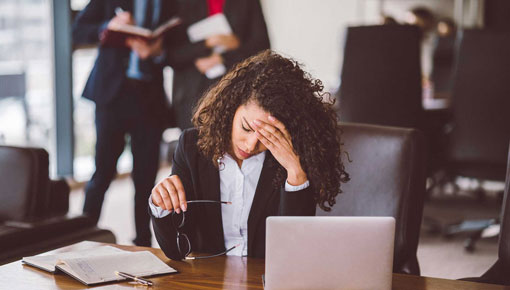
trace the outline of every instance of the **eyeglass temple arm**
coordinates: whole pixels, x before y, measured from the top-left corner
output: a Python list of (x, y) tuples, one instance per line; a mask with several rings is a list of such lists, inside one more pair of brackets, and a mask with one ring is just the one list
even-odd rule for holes
[(228, 201), (223, 201), (207, 200), (193, 200), (185, 202), (188, 203), (217, 203), (228, 204), (232, 204), (232, 202)]
[(225, 254), (237, 247), (241, 245), (239, 244), (236, 245), (230, 248), (223, 252), (213, 255), (205, 256), (189, 257), (185, 257), (186, 260), (190, 260), (201, 259), (210, 258), (220, 256)]

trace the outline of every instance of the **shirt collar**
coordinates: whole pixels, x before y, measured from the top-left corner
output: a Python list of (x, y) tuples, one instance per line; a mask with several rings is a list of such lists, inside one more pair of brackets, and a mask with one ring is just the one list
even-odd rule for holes
[[(243, 160), (243, 166), (245, 163), (247, 164), (263, 162), (265, 160), (266, 152), (267, 150), (252, 156), (247, 159)], [(227, 158), (235, 162), (235, 160), (229, 153), (225, 153), (223, 156), (223, 158)]]

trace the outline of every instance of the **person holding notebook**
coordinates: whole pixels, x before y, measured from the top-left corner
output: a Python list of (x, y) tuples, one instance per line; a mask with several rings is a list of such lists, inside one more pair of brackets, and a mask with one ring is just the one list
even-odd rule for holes
[(201, 98), (193, 116), (195, 128), (185, 130), (182, 134), (174, 156), (172, 174), (158, 183), (153, 189), (149, 201), (149, 206), (156, 238), (163, 251), (169, 258), (178, 260), (186, 258), (191, 251), (209, 253), (213, 256), (225, 253), (242, 256), (265, 257), (265, 219), (270, 215), (314, 216), (317, 205), (326, 210), (334, 205), (336, 195), (341, 193), (340, 185), (349, 179), (341, 160), (341, 142), (336, 115), (321, 82), (310, 77), (296, 62), (267, 50), (238, 64)]
[[(117, 160), (124, 150), (126, 135), (130, 135), (131, 150), (133, 157), (133, 167), (132, 174), (135, 190), (135, 215), (136, 237), (133, 242), (140, 246), (151, 246), (150, 218), (146, 210), (146, 201), (154, 184), (159, 164), (159, 151), (161, 138), (169, 111), (163, 86), (163, 56), (140, 56), (132, 46), (133, 39), (129, 39), (126, 46), (115, 47), (104, 45), (99, 46), (98, 55), (83, 92), (83, 96), (95, 103), (96, 144), (95, 149), (95, 172), (85, 188), (85, 200), (82, 212), (97, 222), (100, 216), (105, 193), (116, 173)], [(101, 37), (108, 27), (125, 24), (134, 24), (151, 30), (170, 20), (178, 12), (177, 0), (91, 0), (85, 8), (77, 15), (72, 28), (73, 45), (87, 45), (99, 43)], [(168, 43), (172, 40), (166, 38), (155, 41)]]
[[(174, 112), (176, 125), (181, 129), (191, 128), (192, 110), (201, 96), (209, 87), (217, 82), (223, 74), (237, 63), (263, 50), (270, 48), (270, 44), (266, 25), (259, 0), (183, 0), (178, 14), (183, 23), (170, 32), (173, 41), (169, 46), (164, 46), (165, 64), (171, 66), (174, 72), (172, 99), (172, 107)], [(195, 39), (189, 29), (196, 24), (217, 16), (225, 16), (231, 33), (222, 32), (210, 35), (204, 39)], [(145, 42), (135, 40), (132, 44), (140, 54), (151, 55), (158, 49), (152, 50)], [(217, 23), (212, 23), (207, 27), (203, 27), (209, 30), (214, 30)], [(224, 69), (218, 70), (221, 66)]]

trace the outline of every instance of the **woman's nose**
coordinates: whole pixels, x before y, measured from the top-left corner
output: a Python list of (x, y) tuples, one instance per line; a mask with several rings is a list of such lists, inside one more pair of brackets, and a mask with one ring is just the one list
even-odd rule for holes
[(246, 149), (249, 150), (249, 153), (254, 152), (259, 141), (255, 134), (250, 134), (252, 135), (248, 137), (245, 142)]

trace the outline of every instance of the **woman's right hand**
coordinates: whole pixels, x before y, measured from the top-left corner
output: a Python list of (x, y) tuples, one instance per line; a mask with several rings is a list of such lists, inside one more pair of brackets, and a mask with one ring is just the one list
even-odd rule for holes
[(151, 193), (151, 197), (153, 204), (165, 210), (171, 211), (175, 210), (179, 214), (181, 210), (185, 212), (187, 209), (186, 197), (185, 193), (184, 188), (180, 179), (177, 175), (173, 175), (166, 178), (161, 181), (153, 188)]

